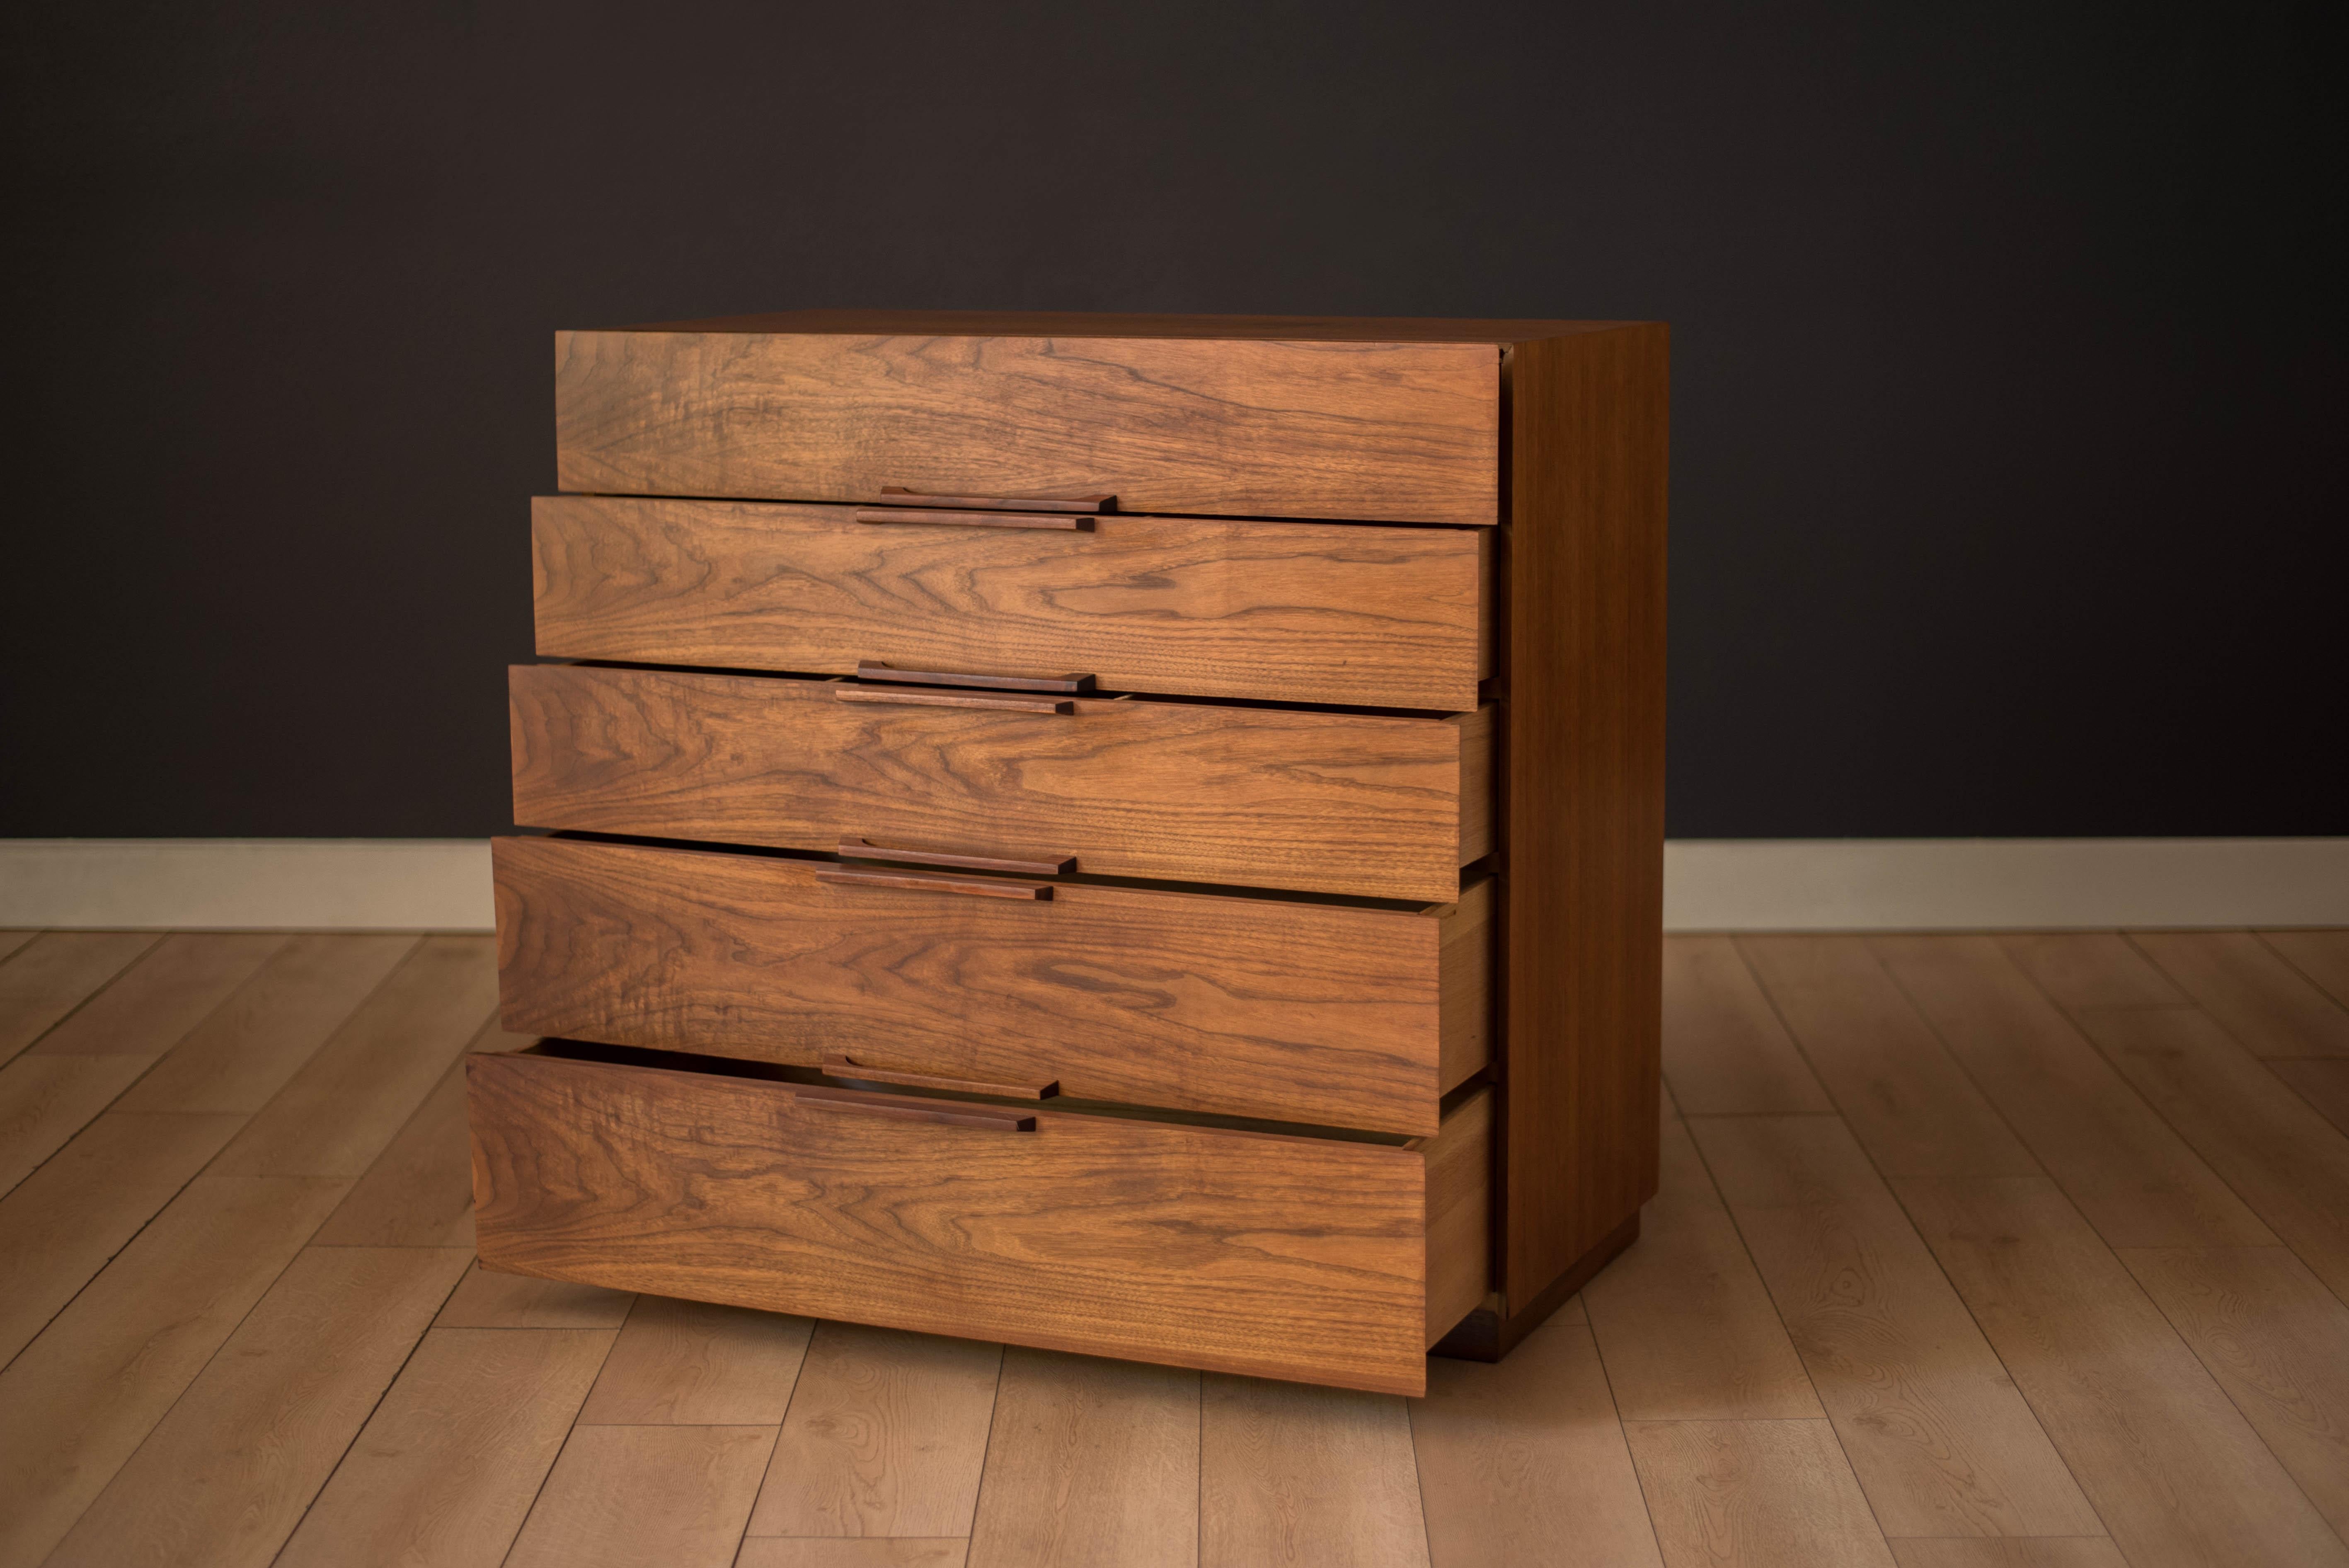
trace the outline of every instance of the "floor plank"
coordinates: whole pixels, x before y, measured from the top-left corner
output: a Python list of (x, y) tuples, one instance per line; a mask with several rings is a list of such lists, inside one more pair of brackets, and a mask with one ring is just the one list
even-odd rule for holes
[(2349, 1300), (2349, 1140), (2198, 1009), (2080, 1009), (2075, 1016), (2093, 1040), (2189, 1143), (2335, 1293)]
[(784, 1418), (814, 1324), (803, 1317), (648, 1295), (637, 1295), (579, 1419), (584, 1423), (779, 1426)]
[(1692, 935), (1664, 938), (1662, 1053), (1664, 1072), (1683, 1115), (1755, 1113), (1806, 1114), (1830, 1112), (1834, 1108), (1729, 936)]
[(450, 1065), (463, 1053), (497, 1004), (494, 945), (487, 936), (428, 936), (269, 1101), (222, 1155), (215, 1169), (223, 1175), (295, 1174), (360, 1177), (413, 1114)]
[(470, 1143), (462, 1062), (452, 1064), (411, 1118), (369, 1167), (316, 1239), (316, 1245), (474, 1247)]
[(859, 1538), (804, 1538), (748, 1537), (743, 1542), (735, 1568), (965, 1568), (967, 1542), (961, 1539)]
[(50, 1552), (193, 1379), (330, 1211), (347, 1183), (305, 1178), (229, 1178), (198, 1177), (0, 1374), (0, 1405), (12, 1418), (0, 1429), (0, 1568), (36, 1563)]
[(1695, 1568), (1699, 1564), (1736, 1564), (1738, 1568), (1892, 1568), (1893, 1560), (1828, 1422), (1818, 1420), (1626, 1422), (1627, 1436), (1654, 1517), (1665, 1560), (1671, 1568)]
[(2336, 1532), (2349, 1537), (2349, 1310), (2284, 1248), (2134, 1250), (2120, 1253), (2125, 1264)]
[(2349, 1563), (2346, 1549), (2133, 1278), (2051, 1181), (2042, 1179), (1907, 1179), (1894, 1188), (2126, 1556), (2136, 1563), (2292, 1563), (2302, 1568)]
[(2266, 1067), (2297, 1092), (2345, 1135), (2349, 1133), (2349, 1060), (2315, 1058), (2277, 1058), (2267, 1061)]
[(1194, 1371), (1017, 1347), (1006, 1348), (968, 1560), (972, 1568), (1193, 1568), (1198, 1559), (1201, 1405), (1199, 1375)]
[(514, 1540), (615, 1336), (613, 1330), (506, 1331), (433, 1328), (427, 1333), (277, 1560), (276, 1568), (498, 1568)]
[(161, 937), (137, 964), (43, 1037), (31, 1052), (52, 1055), (119, 1055), (155, 1058), (172, 1047), (249, 979), (288, 939), (281, 934), (179, 933)]
[(752, 1535), (968, 1537), (972, 1524), (1003, 1352), (997, 1345), (823, 1321), (813, 1331), (791, 1405), (749, 1525)]
[(1411, 1404), (1409, 1413), (1433, 1568), (1661, 1568), (1661, 1557), (1609, 1388), (1588, 1326), (1560, 1314), (1530, 1335), (1501, 1365), (1433, 1358), (1425, 1398)]
[(112, 1113), (98, 1117), (55, 1157), (0, 1202), (0, 1366), (8, 1362), (201, 1171), (243, 1124), (240, 1117), (147, 1117)]
[(2349, 1010), (2327, 995), (2255, 934), (2248, 932), (2139, 933), (2133, 940), (2185, 991), (2256, 1057), (2349, 1057)]
[(573, 1429), (506, 1562), (506, 1568), (730, 1568), (776, 1436), (772, 1426), (663, 1425), (659, 1426), (581, 1426)]
[(2104, 1528), (1941, 1270), (1850, 1133), (1837, 1118), (1700, 1118), (1692, 1127), (1782, 1315), (1884, 1532), (1896, 1536), (2099, 1534)]
[(1427, 1568), (1430, 1557), (1405, 1401), (1399, 1398), (1211, 1373), (1202, 1377), (1199, 1568)]
[(628, 1316), (634, 1297), (631, 1294), (590, 1285), (487, 1271), (477, 1264), (468, 1273), (438, 1317), (434, 1326), (451, 1328), (537, 1329), (619, 1329)]
[(457, 1250), (311, 1248), (296, 1258), (93, 1504), (48, 1563), (50, 1568), (110, 1568), (128, 1563), (171, 1563), (176, 1568), (264, 1568), (286, 1540), (393, 1378), (465, 1265), (469, 1254)]
[(1738, 938), (1738, 943), (1862, 1145), (1886, 1174), (2037, 1174), (2040, 1168), (1953, 1060), (1883, 969), (1863, 937), (1771, 936)]
[(153, 946), (160, 938), (152, 933), (53, 932), (41, 934), (0, 965), (0, 1063), (7, 1062)]
[(2002, 949), (2057, 1005), (2066, 1007), (2108, 1006), (2185, 1006), (2189, 1000), (2127, 937), (2113, 932), (2075, 932), (2072, 933), (2010, 934), (1997, 938)]
[(40, 934), (37, 930), (0, 930), (0, 963), (5, 963), (7, 958)]
[(2349, 1008), (2349, 929), (2336, 928), (2319, 930), (2274, 930), (2257, 933), (2259, 938), (2339, 1006)]
[(26, 1054), (0, 1068), (0, 1194), (14, 1189), (105, 1109), (144, 1071), (151, 1058), (134, 1057), (47, 1057)]
[(1953, 1056), (2065, 1193), (2113, 1247), (2273, 1244), (2273, 1234), (2154, 1111), (1990, 937), (1939, 935), (1874, 938), (1870, 945)]
[(1643, 1210), (1640, 1240), (1586, 1286), (1581, 1295), (1622, 1419), (1798, 1418), (1824, 1414), (1799, 1358), (1683, 1124), (1667, 1119), (1662, 1130), (1661, 1189)]
[(2023, 1539), (1917, 1539), (1890, 1541), (1899, 1568), (2130, 1568), (2115, 1543), (2105, 1537)]
[(122, 1101), (123, 1110), (251, 1114), (260, 1110), (419, 944), (414, 935), (295, 935), (274, 953), (249, 980), (202, 1020)]

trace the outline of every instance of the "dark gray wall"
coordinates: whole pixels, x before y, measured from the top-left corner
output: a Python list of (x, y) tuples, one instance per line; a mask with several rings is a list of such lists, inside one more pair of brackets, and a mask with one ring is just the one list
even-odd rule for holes
[(233, 5), (202, 0), (140, 12), (21, 5), (6, 23), (11, 296), (0, 833), (14, 835), (481, 835), (506, 822), (501, 665), (530, 655), (524, 497), (551, 484), (550, 334), (556, 327), (818, 304), (1663, 317), (1676, 328), (1670, 829), (1676, 836), (2276, 834), (2349, 831), (2344, 770), (2342, 166), (2311, 6), (1789, 5)]

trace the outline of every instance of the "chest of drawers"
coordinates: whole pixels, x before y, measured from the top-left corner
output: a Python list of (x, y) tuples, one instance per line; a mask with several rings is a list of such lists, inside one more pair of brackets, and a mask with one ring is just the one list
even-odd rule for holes
[(1423, 1390), (1426, 1352), (1498, 1357), (1632, 1239), (1657, 1167), (1667, 333), (1657, 324), (806, 313), (558, 335), (558, 483), (531, 518), (538, 663), (510, 671), (515, 820), (533, 832), (494, 845), (503, 1019), (539, 1044), (469, 1064), (479, 1244), (483, 1265), (527, 1274), (1102, 1355), (1407, 1393)]

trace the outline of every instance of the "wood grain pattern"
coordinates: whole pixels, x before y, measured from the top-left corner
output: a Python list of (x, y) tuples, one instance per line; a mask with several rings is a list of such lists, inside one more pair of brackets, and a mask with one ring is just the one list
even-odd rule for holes
[(222, 1116), (150, 1117), (110, 1113), (98, 1117), (56, 1156), (0, 1201), (0, 1366), (12, 1359), (232, 1138), (243, 1119)]
[(487, 937), (429, 936), (291, 1078), (222, 1153), (212, 1173), (225, 1175), (294, 1174), (362, 1177), (496, 1008), (494, 946)]
[(229, 933), (177, 933), (163, 937), (133, 966), (52, 1029), (32, 1048), (32, 1055), (116, 1055), (156, 1058), (170, 1050), (234, 992), (288, 940), (284, 935)]
[(596, 496), (537, 498), (532, 530), (537, 653), (549, 657), (852, 675), (864, 660), (913, 668), (1000, 674), (1083, 669), (1107, 690), (1465, 711), (1477, 707), (1477, 681), (1490, 672), (1483, 600), (1492, 536), (1485, 531), (1108, 516), (1080, 534), (905, 524), (875, 529), (842, 508)]
[(153, 933), (56, 932), (40, 934), (0, 965), (0, 1064), (13, 1058), (59, 1020), (147, 952), (159, 939)]
[(872, 1066), (999, 1081), (1059, 1082), (1064, 1096), (1415, 1133), (1433, 1132), (1441, 1094), (1484, 1065), (1489, 1050), (1488, 883), (1437, 914), (1075, 884), (1055, 885), (1051, 901), (1017, 903), (833, 884), (805, 861), (546, 839), (494, 841), (503, 1021), (513, 1031), (811, 1065), (839, 1053)]
[(1729, 937), (1719, 935), (1675, 935), (1663, 939), (1662, 1070), (1682, 1114), (1830, 1114), (1834, 1108)]
[(2334, 1530), (2349, 1540), (2349, 1309), (2292, 1254), (2282, 1247), (2133, 1250), (2117, 1254)]
[(150, 1058), (136, 1057), (47, 1057), (27, 1054), (0, 1068), (0, 1194), (13, 1189), (104, 1109), (144, 1070)]
[(750, 1536), (742, 1542), (735, 1568), (966, 1568), (968, 1542), (957, 1538), (787, 1538)]
[(1423, 1382), (1426, 1304), (1425, 1156), (1413, 1150), (1320, 1139), (1288, 1138), (1038, 1109), (1035, 1132), (1015, 1134), (816, 1113), (784, 1085), (543, 1057), (475, 1057), (470, 1064), (479, 1233), (484, 1261), (502, 1270), (894, 1326), (1215, 1368), (1239, 1368), (1416, 1393)]
[(1406, 1408), (1402, 1400), (1300, 1384), (1214, 1376), (1203, 1378), (1199, 1487), (1201, 1501), (1200, 1568), (1292, 1568), (1340, 1563), (1351, 1568), (1429, 1568), (1428, 1544)]
[[(1908, 937), (1874, 938), (1871, 946), (1962, 1068), (2110, 1246), (2271, 1245), (2274, 1235), (2147, 1105), (1988, 937)], [(2074, 1533), (2068, 1531), (2026, 1531), (2019, 1533)]]
[(574, 1428), (510, 1553), (505, 1568), (638, 1568), (657, 1563), (667, 1568), (730, 1568), (774, 1439), (773, 1427), (729, 1425), (584, 1427)]
[(1485, 1301), (1492, 1289), (1493, 1165), (1495, 1096), (1482, 1092), (1457, 1109), (1423, 1149), (1426, 1172), (1426, 1343), (1432, 1346)]
[(2106, 1537), (2022, 1538), (1914, 1538), (1889, 1540), (1899, 1568), (2130, 1568), (2115, 1543)]
[(47, 1556), (188, 1387), (337, 1201), (347, 1183), (305, 1178), (205, 1178), (193, 1181), (0, 1375), (0, 1408), (10, 1415), (0, 1426), (0, 1565), (28, 1568)]
[(1663, 1568), (1655, 1536), (1599, 1358), (1587, 1325), (1571, 1312), (1561, 1312), (1529, 1335), (1501, 1366), (1445, 1359), (1431, 1363), (1427, 1393), (1409, 1412), (1433, 1568), (1572, 1568), (1583, 1564), (1624, 1568)]
[(2117, 933), (2075, 932), (2012, 934), (1996, 938), (2004, 951), (2055, 1003), (2062, 1006), (2184, 1005), (2189, 999), (2149, 961)]
[(466, 1264), (468, 1253), (454, 1249), (307, 1249), (293, 1262), (47, 1561), (60, 1568), (115, 1568), (125, 1563), (172, 1563), (178, 1568), (233, 1568), (269, 1562), (289, 1536), (424, 1332), (437, 1305)]
[(818, 1325), (748, 1527), (751, 1535), (967, 1537), (971, 1530), (1004, 1350), (996, 1345), (829, 1322)]
[(473, 1247), (469, 1138), (461, 1067), (452, 1065), (401, 1130), (368, 1168), (316, 1237), (313, 1244), (395, 1247)]
[(2241, 1046), (2205, 1015), (2195, 1009), (2092, 1008), (2074, 1013), (2101, 1051), (2210, 1167), (2333, 1290), (2349, 1299), (2349, 1140), (2287, 1086), (2257, 1068)]
[(1201, 1408), (1200, 1374), (1185, 1370), (1012, 1347), (1005, 1352), (968, 1560), (973, 1568), (1196, 1568), (1198, 1547)]
[(427, 1333), (278, 1559), (274, 1568), (500, 1568), (616, 1336), (613, 1331), (523, 1331), (435, 1328)]
[(2266, 1064), (2267, 1068), (2294, 1089), (2344, 1134), (2349, 1134), (2349, 1060), (2315, 1058), (2271, 1058)]
[(630, 1314), (634, 1298), (627, 1293), (574, 1282), (518, 1275), (476, 1266), (466, 1274), (435, 1320), (435, 1327), (518, 1329), (619, 1329)]
[(1733, 1563), (1741, 1568), (1892, 1568), (1893, 1560), (1828, 1422), (1819, 1420), (1626, 1422), (1626, 1429), (1668, 1564)]
[(1489, 847), (1463, 838), (1464, 753), (1475, 737), (1455, 720), (1131, 700), (1074, 699), (1071, 716), (840, 704), (828, 682), (578, 666), (514, 666), (509, 673), (515, 820), (531, 826), (828, 851), (849, 834), (917, 848), (1030, 860), (1075, 854), (1084, 872), (1444, 902), (1459, 895), (1459, 868)]
[(1501, 1288), (1511, 1308), (1525, 1307), (1627, 1221), (1656, 1189), (1662, 889), (1664, 581), (1669, 408), (1668, 329), (1651, 324), (1520, 343), (1510, 353), (1511, 414), (1503, 810), (1506, 1045)]
[(2038, 1174), (2041, 1168), (1949, 1054), (1859, 936), (1766, 936), (1736, 939), (1861, 1144), (1888, 1176), (1911, 1174)]
[(1890, 1536), (2095, 1535), (2103, 1528), (1974, 1322), (1847, 1129), (1833, 1117), (1735, 1117), (1696, 1118), (1690, 1123), (1881, 1527)]
[(2339, 1005), (2349, 1009), (2349, 929), (2263, 931), (2258, 934), (2261, 940)]
[(2136, 1563), (2287, 1563), (2310, 1568), (2349, 1563), (2349, 1553), (2204, 1368), (2054, 1183), (2046, 1178), (1918, 1178), (1895, 1181), (1896, 1191), (2127, 1558)]
[(801, 1369), (812, 1324), (809, 1319), (656, 1296), (637, 1296), (579, 1418), (583, 1424), (681, 1424), (775, 1427), (782, 1421)]
[(555, 337), (557, 483), (564, 490), (858, 502), (893, 485), (926, 494), (1056, 497), (1113, 492), (1125, 511), (1488, 524), (1496, 521), (1501, 404), (1497, 345), (990, 335), (816, 334), (788, 330), (758, 333), (693, 331), (559, 332)]
[(7, 958), (39, 934), (37, 930), (18, 929), (0, 931), (0, 963), (5, 963)]
[(1816, 1418), (1823, 1413), (1810, 1380), (1685, 1127), (1675, 1121), (1663, 1128), (1661, 1189), (1642, 1215), (1640, 1240), (1583, 1288), (1585, 1307), (1624, 1421)]
[(419, 944), (415, 935), (300, 934), (288, 940), (252, 977), (194, 1027), (120, 1102), (119, 1109), (147, 1112), (251, 1113), (259, 1111)]
[(2138, 933), (2132, 940), (2175, 982), (2254, 1055), (2262, 1057), (2349, 1057), (2349, 1010), (2326, 995), (2250, 932)]

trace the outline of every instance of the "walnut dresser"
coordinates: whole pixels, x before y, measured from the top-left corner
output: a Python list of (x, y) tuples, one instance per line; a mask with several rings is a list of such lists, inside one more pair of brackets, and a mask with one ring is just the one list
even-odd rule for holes
[(537, 663), (510, 671), (514, 820), (494, 853), (503, 1020), (538, 1043), (469, 1066), (480, 1255), (490, 1269), (931, 1332), (1406, 1394), (1423, 1391), (1426, 1352), (1498, 1357), (1632, 1239), (1657, 1167), (1668, 334), (1657, 324), (819, 312), (558, 335), (558, 485), (532, 512)]

